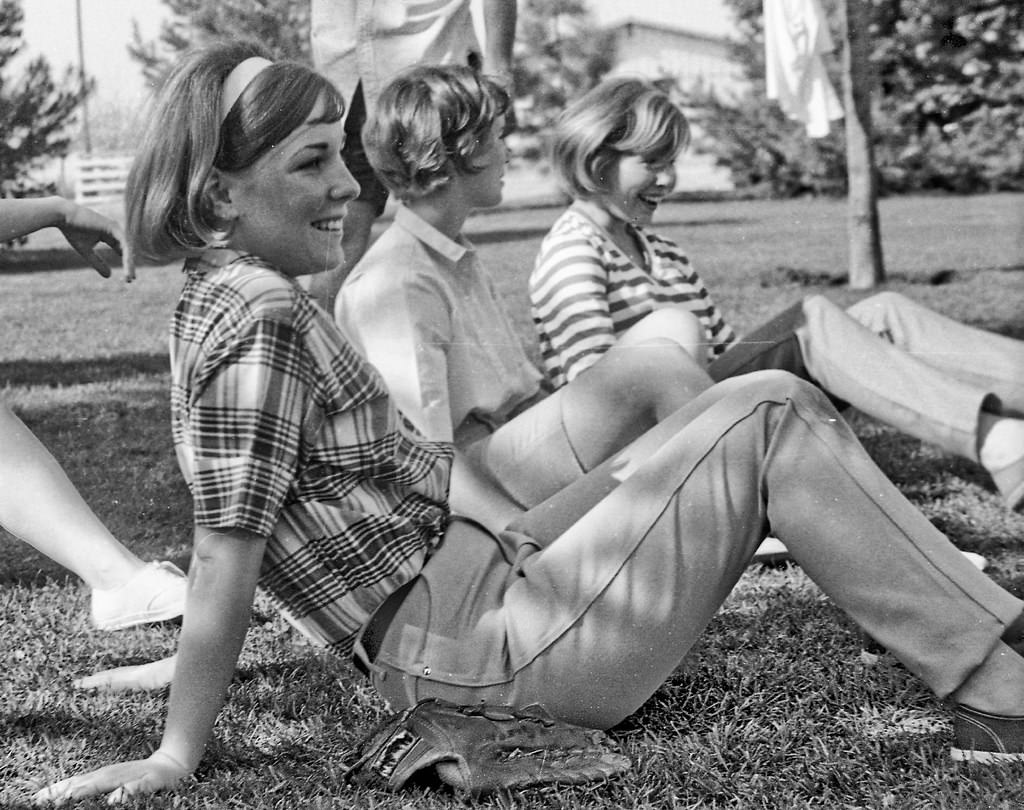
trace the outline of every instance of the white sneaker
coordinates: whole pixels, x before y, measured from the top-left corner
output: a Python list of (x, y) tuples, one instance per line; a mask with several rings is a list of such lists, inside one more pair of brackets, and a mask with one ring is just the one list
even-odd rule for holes
[(187, 585), (187, 579), (184, 573), (170, 562), (150, 562), (137, 574), (118, 588), (100, 590), (94, 589), (91, 596), (91, 614), (93, 623), (97, 628), (105, 630), (116, 630), (143, 624), (165, 621), (183, 615)]

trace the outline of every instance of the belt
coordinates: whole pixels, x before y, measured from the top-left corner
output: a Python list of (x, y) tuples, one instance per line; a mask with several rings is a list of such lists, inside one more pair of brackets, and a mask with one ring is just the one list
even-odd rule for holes
[(353, 662), (357, 669), (369, 678), (370, 667), (378, 655), (382, 641), (403, 601), (419, 578), (418, 575), (390, 594), (378, 608), (364, 627), (361, 636), (357, 641), (353, 653)]

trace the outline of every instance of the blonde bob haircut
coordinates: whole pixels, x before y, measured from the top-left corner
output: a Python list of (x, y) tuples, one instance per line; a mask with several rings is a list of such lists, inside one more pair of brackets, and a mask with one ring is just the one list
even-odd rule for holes
[(152, 100), (138, 152), (127, 179), (125, 196), (127, 241), (137, 261), (166, 262), (196, 253), (227, 238), (230, 226), (215, 217), (210, 193), (216, 170), (231, 172), (248, 168), (308, 118), (322, 100), (322, 112), (315, 123), (341, 121), (345, 103), (329, 81), (301, 63), (282, 61), (269, 65), (252, 79), (221, 121), (222, 86), (234, 67), (251, 57), (271, 58), (262, 46), (249, 42), (216, 43), (191, 51), (169, 72)]
[(557, 120), (553, 134), (551, 150), (551, 164), (557, 179), (565, 191), (574, 198), (588, 199), (609, 191), (612, 170), (621, 156), (636, 155), (651, 163), (672, 162), (689, 143), (690, 129), (685, 115), (668, 94), (653, 83), (644, 79), (619, 77), (605, 80), (572, 103)]
[(362, 140), (370, 163), (388, 189), (403, 201), (418, 198), (442, 187), (455, 172), (470, 174), (480, 170), (474, 163), (474, 157), (495, 121), (508, 110), (510, 101), (507, 92), (491, 79), (468, 67), (454, 65), (414, 67), (399, 74), (383, 90), (362, 132)]

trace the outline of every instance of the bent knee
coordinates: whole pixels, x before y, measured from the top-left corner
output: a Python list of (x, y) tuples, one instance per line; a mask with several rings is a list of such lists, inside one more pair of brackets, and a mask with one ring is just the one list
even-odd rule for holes
[(847, 314), (866, 328), (889, 341), (893, 340), (893, 331), (902, 320), (903, 315), (909, 308), (916, 306), (911, 300), (896, 292), (885, 291), (870, 296), (854, 304), (846, 310)]
[(841, 308), (828, 298), (821, 294), (812, 294), (803, 298), (802, 303), (802, 307), (805, 313), (814, 313), (821, 312), (825, 310), (840, 310)]
[(790, 399), (812, 399), (828, 402), (827, 396), (814, 384), (787, 371), (771, 369), (751, 372), (718, 384), (723, 385), (735, 383), (739, 389), (765, 398), (785, 400)]
[(629, 344), (616, 344), (593, 369), (601, 367), (604, 373), (616, 381), (612, 388), (619, 391), (619, 396), (648, 398), (662, 391), (683, 387), (691, 389), (695, 386), (702, 389), (711, 384), (703, 365), (684, 347), (671, 338), (663, 337), (653, 337), (647, 340)]
[(691, 311), (678, 307), (671, 306), (657, 309), (644, 317), (624, 333), (623, 340), (630, 342), (637, 342), (660, 338), (666, 338), (682, 344), (691, 344), (702, 339), (704, 330), (697, 317)]

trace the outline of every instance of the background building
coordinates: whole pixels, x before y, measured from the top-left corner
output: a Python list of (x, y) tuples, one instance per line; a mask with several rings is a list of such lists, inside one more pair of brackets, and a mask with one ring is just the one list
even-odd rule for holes
[(655, 78), (670, 77), (676, 80), (681, 89), (686, 90), (699, 83), (729, 96), (741, 86), (738, 66), (731, 59), (728, 41), (725, 37), (696, 32), (679, 27), (636, 19), (628, 19), (609, 27), (614, 37), (616, 53), (614, 73), (638, 74)]

